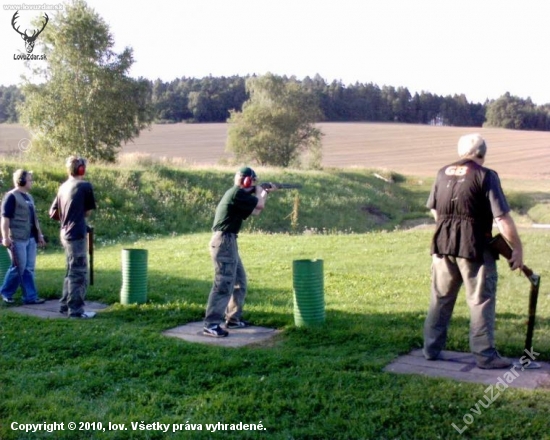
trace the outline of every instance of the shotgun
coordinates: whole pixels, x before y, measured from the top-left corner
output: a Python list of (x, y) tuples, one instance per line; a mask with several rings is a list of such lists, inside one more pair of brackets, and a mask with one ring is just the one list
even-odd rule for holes
[(92, 285), (94, 284), (94, 228), (90, 226), (87, 226), (88, 236), (88, 245), (89, 263), (90, 267), (89, 268), (89, 284)]
[[(525, 350), (531, 350), (535, 323), (537, 302), (540, 288), (540, 275), (536, 274), (527, 266), (523, 265), (521, 270), (528, 279), (531, 285), (530, 290), (528, 314), (528, 324), (525, 345)], [(497, 234), (489, 243), (490, 247), (499, 254), (503, 256), (508, 260), (512, 257), (512, 249), (508, 243), (501, 234)]]

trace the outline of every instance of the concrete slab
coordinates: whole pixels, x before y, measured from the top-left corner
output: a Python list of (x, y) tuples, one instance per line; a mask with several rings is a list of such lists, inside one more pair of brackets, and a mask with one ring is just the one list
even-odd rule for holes
[[(10, 307), (9, 310), (14, 312), (38, 317), (46, 319), (60, 319), (67, 318), (67, 315), (59, 313), (59, 309), (60, 305), (58, 300), (49, 300), (42, 304), (32, 305), (25, 305)], [(109, 306), (101, 303), (87, 301), (85, 305), (85, 312), (97, 312), (108, 307)]]
[[(402, 374), (414, 374), (453, 379), (459, 381), (496, 385), (500, 381), (514, 388), (538, 389), (550, 391), (550, 363), (538, 362), (541, 369), (522, 369), (518, 367), (511, 367), (506, 369), (488, 370), (481, 369), (476, 366), (473, 355), (466, 353), (443, 351), (440, 360), (429, 361), (424, 358), (422, 350), (418, 349), (398, 358), (384, 368), (384, 371)], [(519, 362), (519, 358), (513, 360)]]
[(282, 332), (279, 330), (257, 326), (253, 326), (240, 329), (228, 330), (230, 334), (226, 337), (218, 338), (202, 335), (203, 323), (201, 320), (200, 322), (192, 322), (163, 332), (163, 335), (182, 339), (191, 342), (235, 348), (258, 343), (264, 343)]

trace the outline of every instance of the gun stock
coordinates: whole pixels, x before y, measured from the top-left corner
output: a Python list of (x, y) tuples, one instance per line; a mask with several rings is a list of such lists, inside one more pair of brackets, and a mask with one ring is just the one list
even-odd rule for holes
[[(501, 234), (497, 234), (489, 243), (490, 247), (496, 252), (504, 257), (508, 260), (512, 257), (512, 248), (506, 240)], [(527, 266), (523, 265), (521, 269), (527, 278), (533, 283), (533, 277), (537, 277), (531, 269)]]

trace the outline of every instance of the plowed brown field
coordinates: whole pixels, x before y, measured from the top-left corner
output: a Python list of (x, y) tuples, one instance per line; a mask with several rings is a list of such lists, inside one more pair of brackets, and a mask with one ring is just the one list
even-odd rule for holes
[[(438, 168), (456, 159), (456, 143), (461, 135), (477, 131), (486, 139), (488, 146), (486, 166), (496, 169), (502, 178), (550, 180), (550, 132), (518, 131), (489, 128), (464, 128), (385, 123), (319, 123), (319, 127), (325, 135), (323, 139), (323, 165), (327, 167), (346, 168), (352, 167), (389, 169), (400, 173), (421, 176), (433, 176)], [(153, 125), (151, 129), (143, 131), (137, 139), (123, 147), (122, 153), (144, 153), (159, 157), (181, 158), (189, 164), (218, 164), (220, 159), (232, 157), (225, 150), (227, 124), (174, 124), (170, 125)], [(19, 125), (0, 124), (0, 152), (17, 151), (19, 140), (29, 137)]]

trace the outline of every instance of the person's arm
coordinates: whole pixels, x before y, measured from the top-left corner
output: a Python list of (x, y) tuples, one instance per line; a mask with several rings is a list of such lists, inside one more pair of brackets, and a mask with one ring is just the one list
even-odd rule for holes
[(2, 236), (2, 244), (6, 247), (10, 247), (12, 242), (11, 241), (9, 234), (10, 218), (2, 216), (1, 218), (0, 225)]
[(54, 220), (56, 221), (60, 221), (60, 216), (58, 202), (58, 197), (56, 196), (49, 210), (49, 217)]
[(2, 203), (2, 216), (0, 222), (0, 228), (2, 235), (2, 244), (7, 247), (10, 247), (12, 243), (10, 236), (10, 232), (11, 218), (14, 216), (16, 203), (14, 194), (8, 194), (4, 199)]
[(262, 211), (264, 209), (268, 193), (266, 190), (259, 185), (257, 185), (255, 191), (256, 198), (258, 199), (256, 206), (252, 212), (252, 215), (259, 215)]
[(92, 213), (92, 211), (96, 209), (96, 205), (94, 193), (91, 184), (89, 184), (89, 186), (85, 194), (85, 214), (84, 212), (85, 217), (89, 217)]
[(40, 221), (36, 220), (37, 231), (38, 235), (38, 245), (41, 246), (45, 246), (46, 244), (43, 233), (42, 233), (39, 222)]
[(513, 250), (512, 255), (509, 261), (511, 269), (514, 270), (523, 267), (523, 252), (522, 243), (520, 238), (514, 221), (509, 212), (507, 213), (495, 218), (496, 224), (501, 234), (510, 244)]
[(430, 210), (433, 217), (436, 222), (437, 222), (438, 217), (437, 216), (437, 211), (434, 209), (432, 209)]
[(510, 208), (503, 192), (498, 174), (492, 170), (488, 170), (487, 177), (484, 183), (487, 185), (487, 191), (492, 212), (497, 226), (501, 234), (510, 244), (513, 250), (512, 255), (509, 261), (512, 270), (523, 267), (523, 250), (522, 243), (520, 238), (514, 221), (510, 213)]

